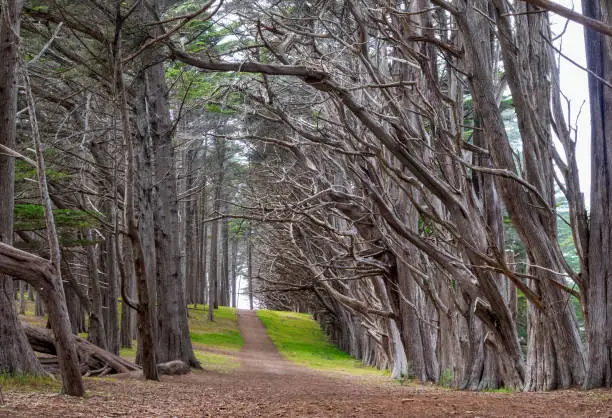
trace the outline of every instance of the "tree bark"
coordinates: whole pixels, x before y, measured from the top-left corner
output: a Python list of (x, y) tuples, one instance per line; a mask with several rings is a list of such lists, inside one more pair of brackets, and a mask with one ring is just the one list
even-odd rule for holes
[(235, 308), (237, 307), (237, 296), (238, 292), (237, 287), (237, 266), (238, 244), (238, 237), (233, 237), (231, 241), (231, 290), (232, 294), (231, 301), (231, 306)]
[[(147, 187), (152, 180), (152, 173), (150, 163), (150, 149), (145, 133), (147, 120), (142, 124), (142, 117), (137, 120), (138, 133), (132, 136), (130, 122), (126, 90), (123, 79), (124, 75), (122, 49), (122, 31), (125, 20), (121, 14), (121, 5), (117, 2), (115, 36), (113, 44), (114, 67), (117, 83), (116, 94), (120, 104), (120, 112), (124, 143), (126, 149), (125, 162), (126, 177), (125, 182), (124, 215), (130, 244), (127, 249), (126, 259), (133, 265), (138, 301), (136, 306), (138, 329), (138, 347), (137, 358), (141, 355), (144, 377), (149, 380), (159, 380), (156, 364), (155, 329), (156, 323), (152, 304), (155, 287), (153, 270), (155, 265), (152, 259), (155, 255), (154, 243), (146, 239), (153, 229), (151, 216), (151, 188)], [(137, 192), (139, 197), (138, 214), (141, 220), (137, 221), (135, 199)], [(137, 101), (135, 108), (142, 114), (146, 113), (141, 108), (144, 104)], [(139, 88), (143, 88), (141, 78), (138, 78)], [(124, 291), (124, 303), (128, 302)]]
[[(221, 292), (220, 305), (225, 306), (230, 306), (230, 277), (229, 254), (229, 220), (227, 217), (222, 220), (221, 231), (221, 250), (222, 254), (221, 267)], [(227, 216), (228, 212), (228, 208), (227, 204), (223, 204), (223, 215)]]
[(89, 298), (89, 317), (88, 340), (103, 349), (107, 351), (107, 341), (105, 327), (105, 323), (102, 310), (102, 299), (100, 285), (98, 265), (98, 254), (96, 254), (97, 246), (92, 244), (93, 236), (91, 229), (87, 233), (87, 239), (90, 243), (86, 246), (87, 253), (89, 276), (89, 290), (88, 294)]
[[(20, 37), (19, 39), (21, 11), (24, 2), (20, 0), (13, 1), (1, 1), (0, 6), (0, 144), (13, 149), (15, 145), (17, 109), (17, 92), (16, 71), (18, 64)], [(20, 326), (15, 308), (13, 279), (8, 275), (0, 273), (0, 373), (32, 373), (37, 374), (42, 372), (41, 367), (28, 343), (24, 333)], [(0, 154), (0, 242), (12, 246), (13, 238), (14, 184), (14, 158), (4, 154)]]
[[(199, 363), (194, 355), (189, 334), (186, 304), (183, 283), (179, 273), (180, 255), (179, 251), (178, 204), (176, 174), (174, 163), (173, 129), (170, 113), (162, 54), (156, 48), (147, 48), (137, 60), (138, 73), (135, 79), (134, 91), (138, 129), (136, 137), (141, 145), (146, 146), (150, 143), (152, 152), (150, 169), (155, 183), (149, 183), (153, 188), (152, 204), (153, 228), (145, 232), (150, 234), (154, 232), (154, 240), (142, 246), (149, 263), (155, 255), (155, 274), (149, 269), (152, 278), (156, 278), (155, 285), (149, 289), (149, 297), (157, 307), (157, 311), (151, 313), (155, 316), (157, 360), (161, 362), (180, 360), (195, 367), (199, 367)], [(139, 24), (156, 21), (153, 8), (158, 5), (143, 1), (137, 8), (135, 15), (139, 20)], [(160, 26), (147, 26), (150, 36), (154, 37), (162, 34)], [(135, 41), (136, 47), (141, 47), (147, 38), (140, 38), (141, 34), (138, 30), (131, 41)], [(143, 215), (147, 216), (144, 205), (139, 207)], [(143, 178), (141, 173), (139, 180), (151, 181)]]
[[(612, 89), (594, 77), (594, 74), (605, 80), (612, 81), (612, 37), (597, 33), (591, 29), (585, 28), (585, 45), (588, 69), (592, 72), (588, 77), (591, 121), (591, 178), (590, 231), (588, 247), (588, 274), (583, 274), (584, 286), (584, 307), (587, 345), (588, 349), (585, 388), (612, 386), (612, 260), (610, 256), (612, 249)], [(612, 0), (582, 0), (583, 15), (612, 25)]]
[(250, 311), (254, 309), (253, 290), (253, 278), (252, 255), (252, 236), (253, 228), (251, 224), (249, 224), (247, 232), (246, 240), (247, 250), (247, 259), (248, 289), (249, 307)]

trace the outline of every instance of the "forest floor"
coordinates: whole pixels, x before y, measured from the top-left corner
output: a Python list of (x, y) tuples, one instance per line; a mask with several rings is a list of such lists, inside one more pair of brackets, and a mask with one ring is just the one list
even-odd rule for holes
[(310, 417), (435, 416), (498, 417), (518, 416), (523, 417), (612, 417), (612, 390), (583, 391), (569, 390), (544, 393), (478, 393), (457, 391), (431, 386), (410, 384), (403, 386), (385, 376), (358, 376), (333, 372), (314, 371), (287, 361), (278, 352), (254, 312), (239, 311), (239, 325), (245, 344), (240, 352), (229, 352), (241, 361), (241, 366), (223, 371), (204, 367), (204, 371), (196, 371), (184, 376), (163, 376), (160, 382), (148, 382), (135, 375), (119, 375), (112, 378), (86, 378), (87, 397), (81, 399), (50, 392), (36, 392), (13, 389), (4, 391), (5, 406), (0, 406), (0, 417), (211, 417), (306, 416)]

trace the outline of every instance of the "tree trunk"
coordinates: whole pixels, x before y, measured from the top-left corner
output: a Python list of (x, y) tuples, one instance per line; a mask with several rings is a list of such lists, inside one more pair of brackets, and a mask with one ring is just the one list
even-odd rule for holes
[[(18, 64), (19, 48), (20, 17), (23, 4), (22, 0), (7, 2), (2, 2), (0, 6), (0, 144), (13, 149), (15, 146), (17, 99), (16, 69)], [(0, 373), (33, 373), (37, 374), (42, 372), (40, 365), (28, 343), (24, 333), (20, 326), (15, 308), (13, 279), (9, 276), (0, 273)], [(1, 153), (0, 158), (0, 242), (12, 245), (13, 239), (14, 181), (14, 158)]]
[(252, 258), (252, 233), (253, 229), (251, 224), (248, 227), (246, 243), (247, 247), (247, 253), (248, 287), (249, 309), (252, 310), (254, 309), (253, 292), (253, 281)]
[(61, 272), (61, 251), (52, 208), (52, 204), (47, 183), (45, 164), (37, 118), (34, 98), (32, 94), (30, 81), (27, 66), (22, 66), (27, 101), (30, 121), (36, 154), (37, 176), (45, 219), (49, 249), (49, 256), (50, 272), (47, 283), (41, 289), (41, 294), (48, 310), (49, 322), (55, 336), (59, 366), (62, 377), (62, 389), (64, 393), (74, 396), (83, 396), (85, 392), (83, 382), (79, 370), (78, 359), (74, 343), (72, 339), (71, 329)]
[[(108, 285), (106, 293), (105, 291), (107, 311), (105, 327), (107, 342), (107, 350), (119, 356), (120, 344), (120, 328), (119, 305), (118, 296), (119, 298), (119, 280), (117, 272), (117, 260), (116, 249), (114, 245), (114, 233), (107, 233), (103, 244), (104, 252), (102, 258), (105, 265), (105, 269)], [(114, 218), (115, 214), (113, 213), (111, 218)], [(114, 208), (110, 210), (114, 212)]]
[(107, 341), (105, 327), (105, 323), (102, 310), (102, 299), (100, 287), (98, 264), (98, 256), (96, 252), (96, 245), (92, 245), (93, 237), (91, 229), (87, 233), (87, 239), (89, 243), (86, 248), (87, 253), (89, 276), (89, 290), (88, 294), (89, 298), (89, 317), (88, 340), (103, 349), (107, 351)]
[(232, 291), (231, 305), (233, 308), (237, 307), (237, 264), (238, 242), (238, 238), (234, 237), (231, 242), (231, 293)]
[(21, 315), (25, 315), (26, 313), (26, 293), (25, 286), (26, 288), (26, 283), (22, 281), (19, 281), (19, 294), (20, 300), (19, 298), (20, 303), (19, 314)]
[[(221, 232), (222, 245), (221, 276), (221, 293), (220, 304), (223, 306), (230, 306), (230, 279), (229, 256), (229, 219), (225, 217), (222, 221)], [(223, 213), (226, 217), (228, 213), (228, 208), (227, 204), (223, 204)]]
[[(199, 366), (192, 349), (187, 320), (187, 311), (182, 279), (179, 274), (178, 207), (176, 176), (174, 161), (173, 130), (168, 101), (168, 97), (162, 55), (154, 49), (147, 49), (138, 59), (139, 69), (134, 88), (138, 126), (137, 138), (140, 144), (152, 144), (152, 172), (155, 183), (149, 183), (153, 188), (152, 212), (153, 216), (153, 228), (146, 233), (154, 233), (154, 241), (143, 245), (142, 250), (146, 252), (148, 263), (155, 255), (155, 274), (152, 268), (148, 270), (152, 278), (156, 278), (156, 282), (149, 290), (150, 301), (157, 305), (157, 312), (150, 312), (154, 316), (157, 335), (157, 355), (159, 361), (180, 360), (195, 367)], [(155, 17), (147, 4), (144, 2), (138, 7), (136, 15), (142, 23), (155, 21)], [(151, 36), (159, 36), (161, 32), (158, 26), (150, 26)], [(139, 206), (140, 211), (144, 214), (145, 206)], [(138, 181), (146, 180), (141, 176)], [(154, 304), (149, 307), (154, 310)]]
[(135, 282), (134, 263), (131, 257), (131, 250), (129, 241), (123, 239), (117, 234), (113, 234), (113, 243), (114, 251), (118, 264), (119, 274), (121, 282), (121, 293), (122, 297), (121, 306), (120, 341), (121, 348), (131, 348), (133, 339), (135, 338), (135, 324), (134, 309), (128, 305), (126, 299), (132, 300), (135, 296)]
[(214, 321), (214, 313), (215, 305), (218, 303), (217, 298), (218, 274), (218, 230), (219, 220), (213, 220), (211, 230), (211, 252), (209, 269), (208, 280), (209, 285), (208, 292), (208, 321)]
[[(212, 221), (211, 234), (211, 252), (209, 272), (209, 299), (208, 303), (209, 307), (208, 318), (210, 321), (214, 320), (214, 311), (220, 302), (218, 297), (220, 288), (220, 283), (219, 264), (219, 220), (216, 219)], [(220, 213), (221, 203), (221, 197), (224, 175), (225, 143), (218, 137), (215, 141), (215, 150), (218, 162), (218, 171), (217, 171), (214, 197), (212, 215), (217, 217)]]
[[(118, 3), (115, 37), (113, 44), (113, 55), (117, 85), (117, 94), (119, 101), (124, 143), (126, 149), (125, 162), (126, 179), (125, 180), (124, 215), (130, 244), (127, 249), (126, 259), (133, 265), (138, 300), (137, 309), (138, 337), (138, 348), (137, 357), (141, 356), (144, 377), (149, 380), (160, 380), (156, 365), (155, 328), (156, 322), (151, 302), (155, 300), (152, 296), (156, 287), (154, 280), (154, 245), (149, 234), (153, 231), (152, 219), (151, 186), (152, 179), (151, 154), (146, 133), (147, 122), (145, 104), (140, 100), (136, 100), (136, 106), (138, 132), (132, 136), (131, 130), (126, 90), (123, 79), (124, 75), (121, 50), (122, 42), (121, 32), (124, 21), (121, 15), (121, 8)], [(138, 73), (137, 82), (137, 91), (144, 89), (142, 74)], [(138, 215), (136, 211), (135, 198), (138, 194)], [(145, 95), (141, 93), (138, 99), (143, 99)], [(124, 291), (124, 303), (127, 303), (126, 295)]]
[[(587, 66), (592, 73), (588, 76), (591, 120), (591, 178), (590, 231), (588, 247), (588, 275), (584, 275), (584, 305), (587, 345), (588, 349), (587, 364), (587, 373), (584, 386), (588, 388), (612, 386), (612, 259), (610, 255), (612, 251), (612, 89), (596, 79), (594, 74), (607, 81), (612, 80), (612, 38), (585, 28), (585, 39)], [(612, 25), (612, 0), (583, 0), (582, 5), (584, 15)]]

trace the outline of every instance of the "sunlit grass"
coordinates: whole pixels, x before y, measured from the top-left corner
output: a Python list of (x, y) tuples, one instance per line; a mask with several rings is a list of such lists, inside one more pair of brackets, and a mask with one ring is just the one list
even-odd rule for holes
[(121, 348), (120, 351), (120, 357), (124, 358), (127, 360), (134, 362), (135, 360), (137, 349), (136, 340), (133, 340), (131, 348)]
[(483, 392), (492, 393), (513, 393), (516, 391), (511, 388), (503, 387), (499, 388), (493, 389), (484, 389)]
[(40, 376), (28, 374), (18, 374), (14, 375), (4, 374), (0, 374), (0, 387), (5, 391), (53, 391), (58, 392), (61, 388), (61, 381), (49, 376)]
[(237, 318), (237, 312), (235, 308), (225, 307), (219, 307), (215, 312), (213, 323), (207, 320), (207, 307), (200, 306), (195, 310), (192, 305), (188, 306), (190, 336), (192, 342), (206, 347), (227, 350), (233, 350), (237, 351), (241, 349), (243, 345), (243, 340), (238, 327)]
[(202, 367), (207, 370), (213, 370), (221, 372), (228, 371), (235, 369), (239, 367), (241, 363), (235, 356), (210, 352), (194, 348), (194, 352), (197, 360), (201, 363)]
[(288, 359), (294, 362), (314, 369), (340, 371), (358, 375), (383, 375), (384, 373), (372, 367), (363, 366), (361, 362), (353, 358), (330, 343), (318, 323), (313, 320), (310, 315), (288, 312), (258, 310), (257, 314), (265, 326), (270, 337), (277, 347), (280, 353)]

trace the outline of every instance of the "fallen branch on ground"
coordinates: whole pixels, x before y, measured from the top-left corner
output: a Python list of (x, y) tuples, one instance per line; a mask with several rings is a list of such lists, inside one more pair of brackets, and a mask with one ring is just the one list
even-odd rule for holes
[[(124, 373), (139, 370), (141, 370), (141, 367), (99, 347), (78, 336), (74, 336), (78, 356), (82, 374), (88, 376), (102, 376), (110, 374)], [(34, 351), (55, 356), (56, 354), (53, 332), (49, 329), (37, 328), (25, 323), (21, 323), (25, 332), (29, 342)], [(50, 358), (40, 361), (45, 368), (53, 370), (58, 367), (56, 359)]]

